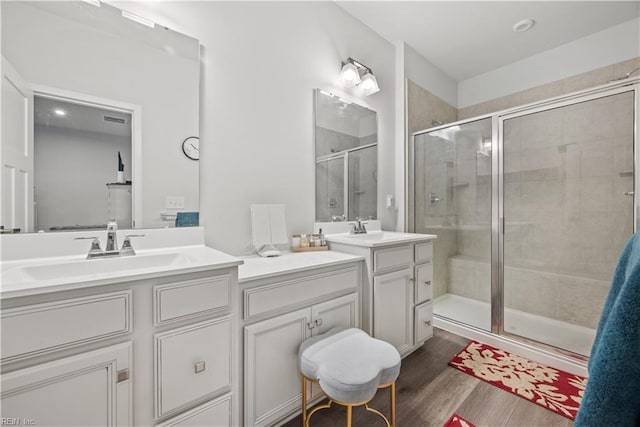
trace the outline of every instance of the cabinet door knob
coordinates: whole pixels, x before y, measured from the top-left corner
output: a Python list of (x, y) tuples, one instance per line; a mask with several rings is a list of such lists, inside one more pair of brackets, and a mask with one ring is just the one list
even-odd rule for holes
[(431, 281), (430, 279), (429, 281), (425, 281), (424, 283), (426, 286), (430, 286), (432, 282)]
[(314, 321), (310, 322), (309, 323), (308, 321), (307, 326), (309, 329), (313, 329), (315, 326), (316, 322)]
[(315, 320), (315, 326), (321, 326), (322, 324), (323, 323), (321, 318), (319, 318)]
[(129, 379), (129, 370), (127, 369), (124, 369), (117, 371), (117, 383), (119, 383), (125, 381)]
[(205, 371), (206, 367), (205, 361), (199, 361), (194, 364), (195, 369), (195, 373), (197, 374)]
[(425, 320), (424, 322), (427, 326), (431, 326), (431, 320)]

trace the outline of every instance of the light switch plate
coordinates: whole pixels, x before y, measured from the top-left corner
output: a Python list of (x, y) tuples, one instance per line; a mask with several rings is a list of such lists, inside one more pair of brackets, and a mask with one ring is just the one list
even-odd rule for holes
[(184, 197), (180, 196), (166, 196), (165, 201), (165, 208), (170, 209), (179, 209), (184, 208), (185, 204), (185, 202)]

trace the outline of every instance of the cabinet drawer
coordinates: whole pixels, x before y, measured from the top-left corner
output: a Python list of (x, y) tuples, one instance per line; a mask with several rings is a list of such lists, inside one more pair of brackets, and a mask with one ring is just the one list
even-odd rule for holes
[(156, 326), (174, 321), (187, 319), (196, 316), (216, 312), (230, 308), (231, 282), (230, 276), (226, 275), (216, 277), (206, 278), (162, 285), (154, 286), (154, 320)]
[(433, 303), (430, 301), (415, 307), (415, 344), (418, 344), (432, 337), (433, 335)]
[(410, 264), (412, 256), (410, 246), (401, 246), (392, 248), (375, 250), (373, 255), (374, 263), (374, 273), (378, 273), (404, 267)]
[(232, 397), (230, 392), (225, 395), (206, 403), (157, 425), (155, 427), (172, 427), (176, 426), (183, 427), (191, 426), (195, 427), (200, 426), (231, 426), (231, 403)]
[(174, 412), (231, 384), (230, 348), (231, 344), (231, 318), (226, 317), (203, 322), (155, 335), (155, 414), (157, 418)]
[(433, 299), (433, 263), (427, 263), (415, 267), (415, 275), (416, 279), (415, 286), (415, 303), (418, 304)]
[(69, 299), (47, 303), (30, 305), (3, 310), (1, 318), (3, 331), (2, 338), (2, 362), (16, 361), (51, 351), (64, 349), (126, 334), (131, 331), (131, 291), (126, 291)]
[(263, 314), (290, 306), (300, 305), (322, 296), (344, 291), (357, 289), (360, 279), (359, 270), (361, 265), (332, 271), (283, 282), (248, 289), (244, 291), (244, 319), (254, 316)]
[(425, 243), (415, 244), (415, 262), (418, 263), (424, 262), (431, 261), (433, 257), (433, 242), (429, 242)]

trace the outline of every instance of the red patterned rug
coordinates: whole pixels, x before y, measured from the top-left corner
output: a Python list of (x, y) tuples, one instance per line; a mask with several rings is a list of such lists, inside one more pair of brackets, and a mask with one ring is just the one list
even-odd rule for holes
[(449, 365), (470, 375), (474, 376), (495, 386), (529, 400), (554, 412), (573, 420), (577, 414), (587, 382), (586, 378), (540, 364), (512, 354), (485, 344), (473, 341), (466, 348), (450, 361)]
[(456, 414), (454, 413), (444, 425), (443, 427), (475, 427), (475, 425)]

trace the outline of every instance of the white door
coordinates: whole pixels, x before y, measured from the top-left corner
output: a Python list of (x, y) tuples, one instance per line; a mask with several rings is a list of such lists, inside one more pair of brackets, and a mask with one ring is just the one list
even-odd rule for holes
[(298, 350), (301, 343), (311, 335), (311, 308), (306, 308), (244, 327), (245, 353), (244, 424), (249, 426), (268, 425), (299, 409), (301, 404), (301, 379), (298, 369)]
[(373, 333), (374, 337), (388, 342), (395, 346), (401, 354), (410, 350), (413, 344), (413, 293), (411, 269), (405, 269), (400, 271), (381, 275), (374, 278), (374, 324)]
[(34, 366), (2, 375), (1, 416), (3, 420), (19, 420), (18, 425), (57, 426), (123, 426), (132, 424), (131, 399), (132, 387), (127, 375), (131, 365), (131, 341), (82, 354)]
[(1, 199), (0, 218), (0, 224), (6, 229), (18, 228), (22, 232), (32, 232), (34, 227), (33, 180), (34, 159), (33, 152), (33, 94), (26, 83), (9, 63), (2, 57), (1, 108), (1, 155), (0, 162), (2, 169), (0, 176)]

